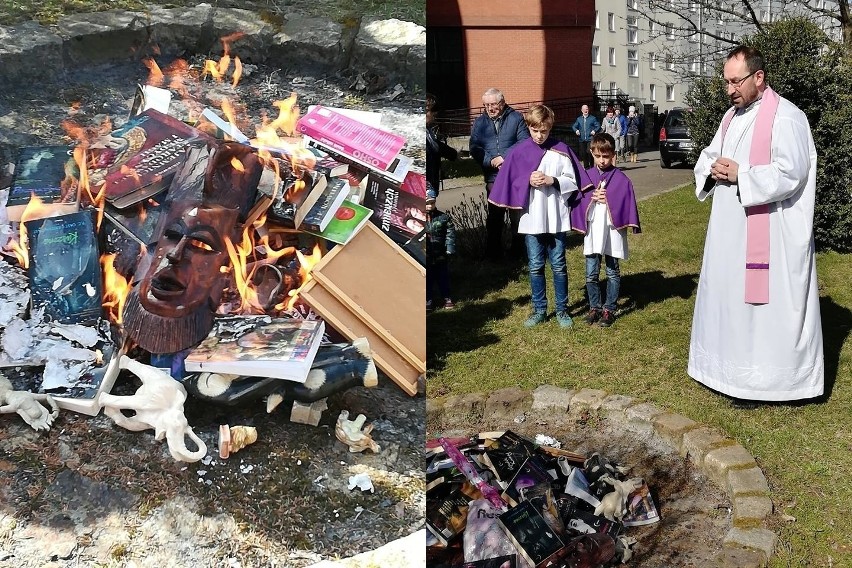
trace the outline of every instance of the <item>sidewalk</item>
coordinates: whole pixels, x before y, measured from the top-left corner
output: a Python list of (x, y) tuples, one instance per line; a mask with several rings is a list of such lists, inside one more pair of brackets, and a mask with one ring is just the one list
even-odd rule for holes
[[(638, 163), (619, 163), (618, 165), (632, 180), (637, 198), (640, 201), (649, 197), (670, 191), (689, 183), (694, 183), (694, 179), (691, 166), (678, 163), (666, 170), (659, 165), (659, 150), (640, 152)], [(484, 184), (480, 176), (470, 178), (459, 178), (443, 180), (443, 188), (438, 197), (438, 207), (445, 211), (461, 202), (463, 195), (469, 197), (476, 197), (484, 192)]]

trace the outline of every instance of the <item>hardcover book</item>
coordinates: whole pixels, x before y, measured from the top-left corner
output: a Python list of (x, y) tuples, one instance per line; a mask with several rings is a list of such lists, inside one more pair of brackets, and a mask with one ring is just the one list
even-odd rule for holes
[(77, 211), (79, 201), (77, 180), (67, 172), (75, 167), (72, 147), (53, 145), (54, 146), (21, 147), (14, 171), (14, 176), (9, 192), (6, 208), (10, 221), (20, 221), (22, 214), (33, 196), (41, 200), (43, 206), (37, 216), (41, 217), (73, 213)]
[(342, 245), (346, 245), (364, 226), (369, 221), (372, 214), (371, 210), (356, 203), (344, 201), (337, 211), (324, 231), (318, 232), (307, 230), (306, 232), (323, 238), (329, 241)]
[(150, 197), (168, 188), (172, 178), (185, 157), (185, 149), (193, 141), (213, 142), (213, 138), (175, 118), (152, 109), (147, 109), (107, 136), (95, 142), (92, 146), (94, 154), (88, 176), (94, 191), (105, 190), (105, 200), (115, 207), (121, 209)]
[(539, 484), (549, 484), (553, 480), (550, 476), (536, 461), (536, 457), (529, 457), (523, 464), (508, 484), (504, 493), (503, 497), (511, 502), (516, 503), (522, 501), (522, 491)]
[[(426, 220), (425, 197), (408, 192), (409, 185), (404, 184), (400, 186), (389, 182), (383, 178), (370, 174), (367, 185), (363, 204), (373, 210), (372, 222), (384, 232), (390, 235), (394, 233), (408, 239), (413, 238), (425, 229)], [(410, 173), (409, 175), (417, 176), (421, 174)]]
[(268, 192), (270, 188), (265, 186), (259, 187), (258, 194), (264, 194), (273, 199), (268, 209), (268, 214), (271, 219), (293, 229), (298, 228), (302, 223), (309, 211), (320, 198), (327, 187), (328, 181), (326, 177), (316, 172), (305, 172), (298, 178), (291, 175), (285, 178), (282, 183), (282, 187), (273, 198)]
[(227, 335), (219, 333), (215, 325), (208, 337), (189, 353), (185, 361), (186, 370), (192, 372), (212, 372), (283, 379), (304, 383), (320, 345), (324, 332), (324, 323), (320, 320), (303, 320), (287, 318), (271, 318), (264, 316), (245, 316), (244, 325), (236, 326), (237, 332)]
[(449, 568), (516, 568), (517, 564), (516, 555), (507, 555), (491, 558), (466, 562), (462, 564), (454, 564)]
[(558, 551), (564, 547), (565, 543), (547, 523), (539, 511), (528, 501), (524, 501), (501, 515), (498, 520), (508, 538), (528, 563), (537, 568), (549, 566), (554, 559)]
[(405, 139), (393, 133), (366, 124), (318, 104), (297, 121), (297, 130), (323, 145), (373, 168), (384, 171), (392, 164), (405, 144)]
[(302, 229), (323, 232), (334, 217), (339, 208), (349, 193), (349, 186), (346, 180), (338, 178), (332, 178), (317, 201), (305, 216), (300, 227)]
[(44, 308), (46, 318), (65, 323), (85, 323), (96, 321), (102, 314), (102, 287), (98, 245), (94, 218), (95, 210), (89, 209), (72, 214), (24, 222), (27, 231), (30, 262), (28, 272), (33, 308)]

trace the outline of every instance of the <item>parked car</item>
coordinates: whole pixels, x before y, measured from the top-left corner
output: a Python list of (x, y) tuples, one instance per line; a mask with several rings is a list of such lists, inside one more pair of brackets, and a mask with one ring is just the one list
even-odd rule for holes
[(688, 160), (693, 147), (693, 141), (685, 121), (685, 115), (691, 110), (686, 108), (674, 108), (669, 111), (659, 133), (660, 166), (668, 169), (674, 161), (684, 162)]

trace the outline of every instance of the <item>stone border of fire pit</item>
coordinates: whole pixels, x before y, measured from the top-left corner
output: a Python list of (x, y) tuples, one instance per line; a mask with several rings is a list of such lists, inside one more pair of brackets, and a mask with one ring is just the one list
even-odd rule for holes
[(733, 506), (732, 525), (723, 542), (726, 559), (741, 568), (764, 566), (772, 556), (777, 536), (766, 527), (766, 521), (773, 509), (768, 483), (752, 455), (739, 444), (719, 431), (635, 398), (593, 389), (570, 390), (544, 384), (531, 392), (512, 387), (489, 393), (474, 393), (438, 399), (427, 399), (426, 415), (428, 432), (442, 431), (446, 428), (457, 429), (459, 424), (474, 424), (480, 421), (499, 420), (509, 424), (518, 416), (531, 416), (545, 421), (579, 416), (582, 411), (599, 411), (609, 419), (631, 431), (655, 436), (688, 459), (727, 494)]
[(361, 19), (345, 25), (325, 19), (286, 14), (282, 23), (270, 23), (253, 11), (233, 8), (215, 8), (208, 4), (201, 4), (193, 8), (162, 8), (154, 5), (147, 12), (111, 11), (64, 16), (55, 26), (47, 28), (34, 21), (0, 28), (0, 81), (52, 81), (79, 67), (141, 58), (156, 53), (171, 56), (198, 54), (222, 55), (221, 38), (240, 31), (246, 35), (230, 42), (230, 54), (239, 56), (243, 63), (264, 64), (285, 68), (322, 73), (337, 73), (347, 70), (369, 74), (365, 81), (368, 89), (371, 81), (391, 87), (397, 82), (416, 89), (425, 90), (426, 48), (425, 27), (399, 20)]

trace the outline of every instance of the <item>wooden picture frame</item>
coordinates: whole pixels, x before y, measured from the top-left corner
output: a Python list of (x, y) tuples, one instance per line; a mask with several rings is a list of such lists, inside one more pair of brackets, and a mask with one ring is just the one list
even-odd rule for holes
[(335, 247), (312, 268), (312, 280), (300, 291), (300, 297), (331, 326), (350, 340), (360, 337), (368, 338), (376, 365), (409, 395), (417, 394), (418, 378), (426, 371), (425, 268), (413, 259), (372, 223), (368, 223), (345, 245)]

